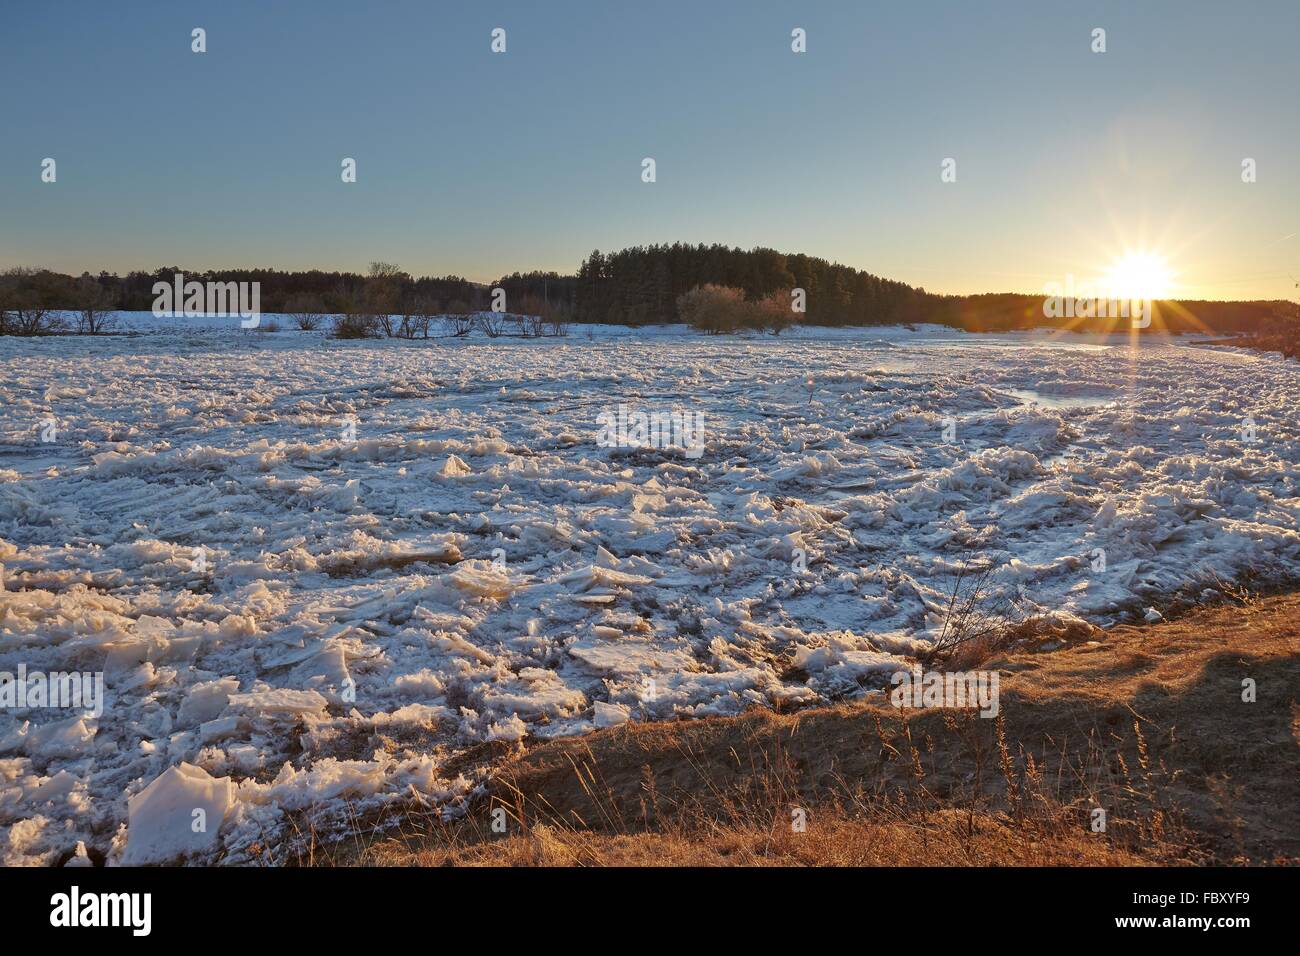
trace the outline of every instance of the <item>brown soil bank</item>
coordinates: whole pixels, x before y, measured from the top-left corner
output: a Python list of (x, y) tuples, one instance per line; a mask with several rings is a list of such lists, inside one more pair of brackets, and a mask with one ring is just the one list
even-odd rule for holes
[(1193, 612), (1173, 622), (1119, 627), (1053, 652), (1017, 652), (979, 666), (1000, 672), (1000, 715), (988, 720), (960, 710), (898, 710), (884, 698), (784, 715), (758, 711), (733, 718), (631, 725), (535, 746), (498, 767), (488, 796), (463, 820), (449, 825), (416, 811), (402, 818), (399, 828), (328, 855), (330, 862), (431, 865), (552, 864), (604, 865), (817, 864), (846, 865), (1248, 863), (1295, 863), (1300, 854), (1300, 594)]

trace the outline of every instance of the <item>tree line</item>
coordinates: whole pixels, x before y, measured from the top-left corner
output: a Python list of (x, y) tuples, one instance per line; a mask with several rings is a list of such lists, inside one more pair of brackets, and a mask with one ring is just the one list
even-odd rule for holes
[[(134, 271), (124, 276), (106, 272), (75, 277), (44, 269), (14, 267), (0, 274), (0, 335), (40, 335), (70, 332), (97, 334), (114, 330), (117, 312), (152, 311), (156, 298), (155, 283), (171, 286), (179, 273), (190, 283), (259, 283), (261, 312), (290, 316), (298, 328), (310, 331), (330, 325), (339, 337), (428, 337), (432, 331), (461, 337), (477, 327), (490, 336), (562, 334), (573, 310), (574, 277), (545, 272), (513, 273), (490, 288), (458, 276), (414, 277), (394, 264), (375, 261), (365, 273), (247, 269), (194, 271), (169, 266), (152, 272)], [(493, 301), (494, 288), (505, 289), (504, 302)], [(262, 330), (275, 330), (279, 326), (272, 319), (259, 325)]]
[[(711, 334), (758, 328), (777, 334), (794, 323), (831, 326), (936, 323), (972, 331), (1007, 331), (1065, 324), (1079, 331), (1107, 331), (1128, 326), (1102, 316), (1056, 323), (1044, 317), (1043, 296), (1005, 293), (965, 296), (939, 295), (820, 258), (760, 248), (745, 250), (719, 244), (634, 246), (610, 253), (591, 252), (574, 275), (538, 271), (512, 273), (487, 286), (454, 275), (416, 277), (394, 265), (377, 261), (365, 273), (310, 270), (239, 269), (192, 271), (171, 267), (148, 272), (70, 276), (42, 269), (14, 268), (0, 274), (0, 334), (38, 335), (69, 331), (95, 334), (112, 330), (116, 311), (151, 311), (156, 282), (171, 283), (178, 272), (199, 283), (259, 282), (262, 313), (289, 315), (302, 330), (331, 326), (339, 336), (426, 337), (433, 333), (462, 336), (477, 328), (489, 336), (562, 334), (570, 321), (635, 325), (684, 322)], [(1150, 331), (1247, 333), (1278, 315), (1294, 316), (1298, 308), (1291, 302), (1156, 302)]]

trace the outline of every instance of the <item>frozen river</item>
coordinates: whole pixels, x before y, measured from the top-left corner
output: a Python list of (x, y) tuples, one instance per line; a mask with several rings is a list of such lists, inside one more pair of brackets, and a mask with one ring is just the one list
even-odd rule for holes
[[(0, 710), (0, 863), (60, 862), (81, 842), (96, 856), (145, 862), (186, 846), (200, 859), (246, 860), (248, 844), (281, 831), (285, 810), (309, 810), (326, 826), (346, 801), (362, 806), (413, 795), (454, 808), (478, 781), (445, 765), (480, 743), (586, 732), (599, 725), (844, 699), (871, 692), (939, 627), (956, 572), (965, 561), (989, 565), (995, 597), (1013, 599), (1023, 612), (1112, 623), (1249, 576), (1294, 577), (1300, 570), (1300, 386), (1296, 365), (1273, 357), (1168, 342), (960, 335), (950, 331), (856, 330), (744, 339), (578, 326), (564, 340), (338, 342), (303, 333), (246, 334), (231, 329), (109, 338), (0, 339), (0, 672), (103, 672), (106, 699), (98, 717), (43, 707)], [(701, 426), (694, 447), (611, 447), (601, 429), (622, 413), (687, 417)], [(128, 797), (180, 764), (161, 789), (208, 811), (209, 831), (185, 837), (154, 799), (127, 829)]]

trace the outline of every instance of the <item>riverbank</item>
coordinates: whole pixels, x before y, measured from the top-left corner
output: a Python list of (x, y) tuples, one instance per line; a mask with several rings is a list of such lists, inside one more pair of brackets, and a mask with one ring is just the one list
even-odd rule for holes
[(1300, 766), (1295, 696), (1300, 683), (1300, 594), (1287, 594), (1191, 612), (1175, 621), (1110, 628), (1102, 637), (1052, 651), (1014, 654), (979, 665), (1000, 672), (1001, 708), (996, 720), (950, 710), (900, 711), (881, 699), (784, 715), (759, 710), (735, 717), (618, 727), (531, 747), (497, 770), (487, 792), (464, 820), (447, 825), (417, 810), (384, 836), (361, 837), (301, 862), (397, 865), (1095, 865), (1295, 863), (1300, 856), (1300, 807), (1294, 797)]

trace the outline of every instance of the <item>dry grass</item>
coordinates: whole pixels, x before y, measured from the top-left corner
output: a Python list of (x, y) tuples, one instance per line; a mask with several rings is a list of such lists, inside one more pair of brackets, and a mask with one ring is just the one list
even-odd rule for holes
[[(1295, 798), (1300, 771), (1300, 712), (1294, 700), (1300, 683), (1300, 596), (1286, 595), (1195, 612), (1174, 622), (1112, 628), (1098, 641), (1075, 639), (1051, 654), (1019, 649), (985, 665), (1001, 673), (1000, 716), (990, 721), (963, 710), (898, 710), (879, 700), (781, 715), (757, 711), (733, 718), (626, 726), (539, 745), (496, 769), (487, 795), (460, 821), (445, 823), (429, 810), (410, 810), (380, 834), (311, 853), (316, 864), (449, 865), (1108, 865), (1296, 862), (1300, 857), (1300, 805)], [(1256, 702), (1241, 701), (1243, 678), (1256, 681)], [(1093, 810), (1106, 810), (1106, 832), (1092, 832)], [(804, 814), (804, 829), (793, 826), (796, 810)]]
[(437, 835), (418, 844), (396, 839), (377, 844), (352, 862), (385, 866), (830, 866), (1147, 865), (1142, 856), (1117, 850), (1082, 833), (1027, 834), (1006, 820), (981, 815), (973, 832), (965, 815), (955, 810), (901, 821), (863, 821), (832, 813), (808, 818), (805, 832), (795, 832), (786, 819), (776, 819), (766, 826), (754, 821), (695, 830), (680, 828), (621, 835), (538, 823), (507, 837), (464, 831)]

